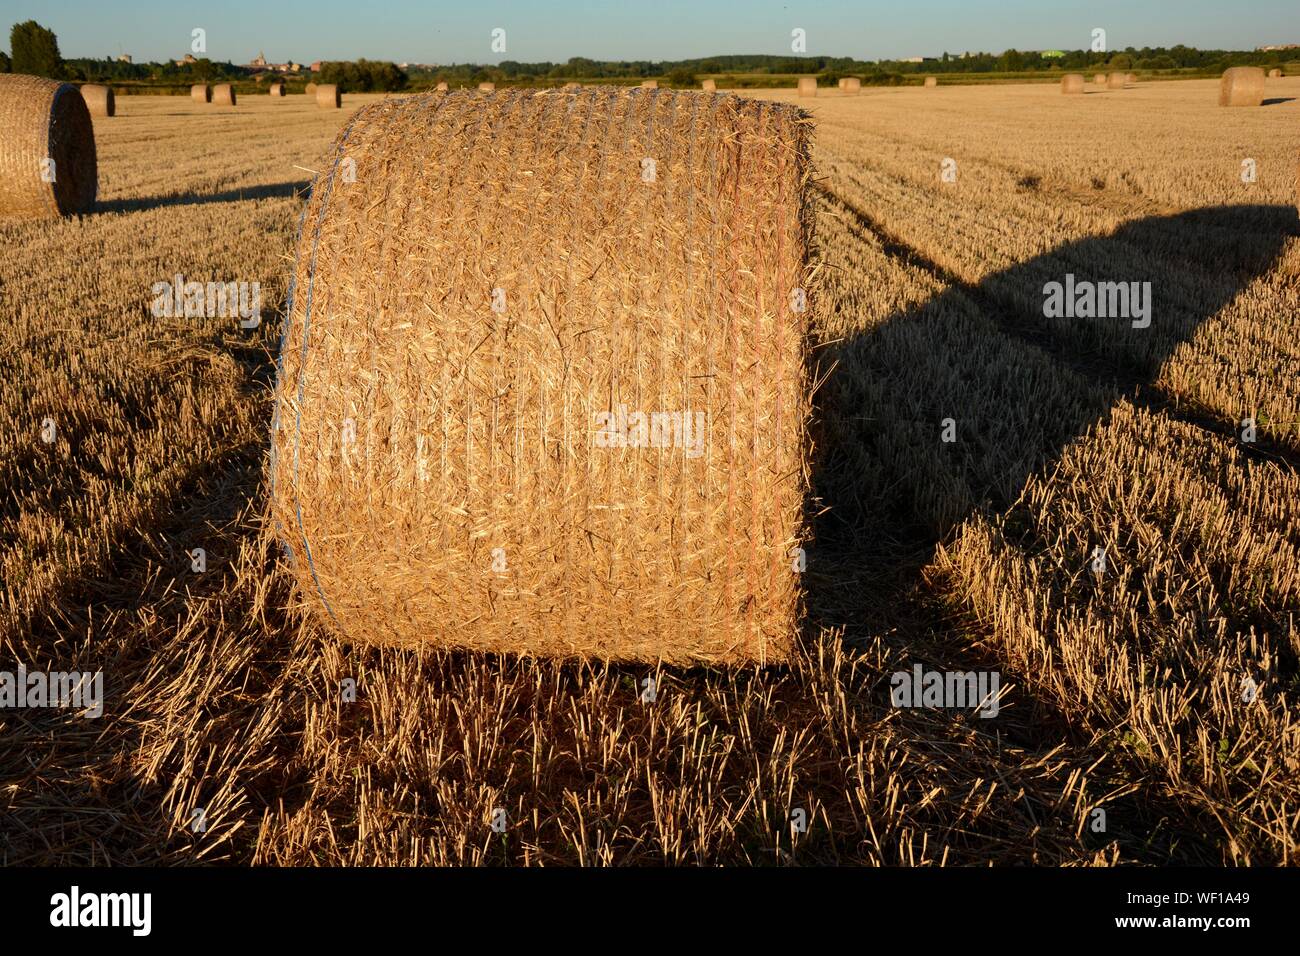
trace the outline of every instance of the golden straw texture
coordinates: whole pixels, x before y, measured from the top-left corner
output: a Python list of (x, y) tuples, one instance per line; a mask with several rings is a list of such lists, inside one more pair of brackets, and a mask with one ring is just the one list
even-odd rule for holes
[(449, 88), (447, 81), (439, 81), (436, 86), (436, 91), (441, 92), (447, 92)]
[(84, 99), (75, 86), (21, 74), (0, 74), (0, 219), (39, 219), (89, 211), (95, 203), (97, 184), (97, 164), (93, 124)]
[(191, 86), (190, 96), (193, 101), (200, 103), (207, 103), (211, 101), (211, 88), (206, 84), (196, 84)]
[(305, 85), (304, 94), (310, 97), (314, 96), (318, 85), (314, 82), (310, 82)]
[(270, 85), (268, 92), (271, 97), (282, 98), (285, 94), (285, 85), (281, 82), (275, 82)]
[(593, 87), (581, 91), (511, 90), (486, 96), (462, 91), (388, 99), (360, 110), (338, 136), (335, 154), (314, 183), (301, 234), (277, 380), (270, 469), (272, 510), (303, 599), (346, 640), (380, 644), (456, 646), (496, 652), (638, 660), (780, 661), (789, 655), (801, 615), (797, 549), (805, 539), (809, 397), (805, 301), (811, 228), (809, 117), (796, 107), (720, 94)]
[(1127, 73), (1111, 72), (1108, 77), (1108, 88), (1112, 90), (1123, 90), (1127, 81)]
[(714, 92), (717, 90), (716, 81), (710, 78), (702, 80), (701, 87), (704, 92)]
[(1081, 94), (1085, 92), (1086, 80), (1082, 74), (1067, 74), (1062, 79), (1061, 88), (1063, 94)]
[(495, 91), (495, 84), (492, 82), (481, 82), (478, 86), (478, 91), (483, 92), (491, 92)]
[(852, 95), (859, 93), (861, 88), (861, 80), (857, 77), (845, 77), (842, 82), (842, 89), (845, 94)]
[(211, 102), (215, 105), (230, 106), (235, 106), (237, 102), (237, 98), (234, 88), (231, 84), (216, 84), (212, 90), (212, 98)]
[(808, 76), (804, 77), (800, 77), (798, 81), (798, 88), (797, 92), (800, 97), (815, 97), (817, 94), (817, 81), (815, 77)]
[(937, 77), (925, 77), (924, 86), (927, 88), (933, 88), (937, 87), (938, 83)]
[(1251, 67), (1233, 67), (1225, 71), (1222, 76), (1218, 103), (1222, 107), (1257, 107), (1262, 105), (1265, 89), (1265, 74), (1263, 68)]
[(94, 84), (84, 84), (80, 89), (81, 94), (91, 115), (98, 116), (111, 117), (115, 115), (115, 97), (112, 88), (107, 86)]
[(1094, 82), (1096, 85), (1103, 86), (1107, 84), (1107, 75), (1103, 73), (1097, 73), (1094, 77)]
[(336, 109), (341, 107), (341, 94), (337, 84), (321, 84), (316, 87), (315, 98), (317, 106), (321, 108)]

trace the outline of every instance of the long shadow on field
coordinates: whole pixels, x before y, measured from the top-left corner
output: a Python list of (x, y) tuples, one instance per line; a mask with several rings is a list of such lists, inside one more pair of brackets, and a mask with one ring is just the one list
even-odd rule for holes
[[(814, 493), (826, 510), (817, 520), (807, 583), (812, 625), (843, 627), (849, 643), (872, 634), (910, 643), (912, 634), (943, 631), (922, 576), (939, 543), (975, 512), (1001, 512), (1015, 502), (1030, 475), (1053, 464), (1068, 444), (1125, 399), (1228, 433), (1225, 425), (1172, 409), (1152, 383), (1175, 348), (1273, 264), (1296, 225), (1295, 208), (1263, 205), (1210, 208), (1132, 222), (1110, 236), (1070, 243), (971, 286), (888, 234), (887, 230), (830, 196), (842, 213), (882, 241), (888, 254), (931, 273), (948, 287), (941, 295), (890, 317), (834, 349), (837, 366), (815, 398), (823, 449), (814, 476)], [(1150, 283), (1150, 317), (1050, 318), (1044, 315), (1045, 284), (1073, 281), (1077, 296), (1084, 283)], [(1020, 699), (1038, 713), (1058, 718), (1049, 702)]]
[(235, 202), (275, 198), (289, 198), (305, 193), (310, 185), (309, 180), (299, 180), (228, 190), (216, 193), (188, 193), (98, 202), (95, 212), (114, 213), (155, 209), (175, 206)]

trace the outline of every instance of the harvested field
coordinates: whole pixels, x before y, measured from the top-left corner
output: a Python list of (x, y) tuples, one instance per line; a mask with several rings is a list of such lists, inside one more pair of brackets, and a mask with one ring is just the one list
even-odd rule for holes
[[(104, 671), (104, 717), (90, 720), (62, 710), (0, 710), (0, 862), (10, 863), (515, 864), (791, 863), (1116, 865), (1294, 863), (1300, 826), (1300, 232), (1295, 209), (1300, 76), (1269, 81), (1269, 106), (1220, 110), (1217, 81), (1145, 82), (1119, 95), (1062, 96), (1058, 85), (878, 89), (806, 99), (792, 89), (754, 93), (812, 113), (819, 275), (810, 306), (816, 353), (814, 531), (802, 574), (808, 608), (789, 663), (773, 667), (627, 664), (341, 644), (303, 603), (285, 557), (266, 531), (274, 369), (306, 188), (355, 110), (380, 98), (349, 94), (341, 110), (319, 110), (311, 97), (251, 97), (230, 111), (180, 97), (119, 97), (114, 120), (96, 125), (100, 201), (92, 216), (0, 223), (0, 581), (0, 658), (31, 669)], [(996, 710), (893, 706), (892, 675), (917, 667), (1001, 675)], [(1070, 282), (1150, 282), (1150, 323), (1046, 315), (1044, 288)], [(261, 317), (157, 315), (157, 289), (179, 276), (198, 283), (258, 282)], [(791, 810), (805, 810), (806, 833), (791, 830)], [(504, 809), (507, 840), (488, 825)]]

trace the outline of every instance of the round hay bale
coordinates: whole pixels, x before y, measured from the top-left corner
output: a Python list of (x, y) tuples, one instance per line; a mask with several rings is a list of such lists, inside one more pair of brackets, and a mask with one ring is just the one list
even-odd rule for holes
[(574, 82), (570, 82), (563, 85), (563, 89), (567, 91), (572, 91), (582, 89), (582, 84)]
[(211, 100), (211, 88), (206, 84), (196, 84), (191, 86), (190, 94), (192, 101), (200, 103), (209, 103)]
[(490, 81), (488, 82), (481, 82), (478, 86), (478, 92), (495, 92), (495, 83)]
[(1138, 81), (1137, 74), (1131, 72), (1126, 74), (1126, 84), (1132, 85), (1136, 85)]
[(1061, 84), (1062, 94), (1084, 94), (1086, 83), (1085, 77), (1081, 74), (1066, 74), (1062, 79)]
[(846, 88), (847, 78), (840, 77), (838, 81), (838, 88), (841, 92)]
[(305, 85), (304, 94), (313, 98), (319, 85), (314, 82), (310, 82)]
[[(600, 87), (570, 94), (538, 89), (487, 99), (465, 91), (384, 100), (360, 109), (314, 184), (302, 225), (277, 377), (269, 469), (271, 507), (302, 601), (343, 640), (387, 645), (455, 646), (493, 652), (634, 660), (781, 661), (789, 655), (799, 629), (801, 575), (792, 568), (792, 551), (805, 540), (810, 390), (807, 312), (797, 294), (808, 282), (812, 219), (809, 115), (793, 105), (667, 90), (654, 97)], [(365, 168), (352, 180), (339, 173), (345, 157)]]
[(701, 84), (702, 90), (706, 92), (716, 92), (717, 88), (716, 81), (713, 79), (704, 79)]
[(112, 88), (108, 86), (95, 84), (84, 84), (80, 89), (81, 94), (86, 103), (88, 110), (92, 116), (98, 116), (111, 117), (115, 115), (115, 97)]
[(646, 79), (641, 82), (641, 87), (647, 89), (658, 89), (658, 81), (655, 79)]
[(938, 83), (937, 77), (929, 76), (924, 79), (924, 87), (929, 88), (936, 88)]
[(75, 86), (21, 74), (0, 74), (0, 219), (43, 219), (90, 211), (94, 204), (97, 190), (97, 163), (93, 124), (85, 100)]
[(846, 95), (854, 95), (860, 92), (861, 86), (861, 80), (857, 77), (848, 77), (843, 80), (843, 90)]
[(817, 81), (815, 77), (809, 76), (799, 77), (797, 91), (799, 97), (815, 97), (817, 94)]
[(212, 90), (212, 104), (220, 106), (235, 106), (237, 98), (233, 84), (216, 84)]
[(1108, 77), (1108, 88), (1112, 90), (1122, 90), (1126, 84), (1127, 74), (1118, 72), (1111, 72)]
[(1104, 73), (1096, 73), (1094, 77), (1094, 83), (1099, 86), (1103, 86), (1107, 85), (1107, 75)]
[(268, 90), (269, 95), (274, 98), (283, 98), (285, 94), (285, 84), (282, 82), (276, 82), (271, 84)]
[(445, 81), (441, 81), (437, 83), (435, 90), (439, 92), (447, 92), (449, 88), (449, 84)]
[(315, 91), (315, 98), (316, 104), (319, 108), (332, 109), (341, 108), (341, 94), (337, 84), (319, 84)]
[(1253, 67), (1233, 67), (1225, 71), (1221, 79), (1219, 98), (1219, 107), (1261, 107), (1264, 96), (1265, 76), (1263, 68)]
[(1277, 79), (1282, 78), (1283, 74), (1282, 70), (1279, 68), (1274, 68), (1268, 71), (1267, 77), (1271, 79)]

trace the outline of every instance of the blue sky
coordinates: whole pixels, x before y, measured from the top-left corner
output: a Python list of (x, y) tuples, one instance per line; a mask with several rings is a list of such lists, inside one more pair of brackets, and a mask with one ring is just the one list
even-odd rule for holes
[[(348, 59), (361, 57), (420, 62), (562, 61), (574, 55), (602, 59), (676, 59), (727, 53), (789, 53), (792, 28), (806, 30), (808, 53), (876, 59), (976, 50), (1086, 48), (1094, 27), (1106, 28), (1109, 48), (1183, 43), (1201, 47), (1248, 49), (1271, 43), (1300, 42), (1300, 7), (1295, 0), (1256, 0), (1240, 5), (1217, 0), (1006, 0), (996, 3), (973, 0), (817, 0), (466, 0), (457, 3), (432, 0), (200, 0), (37, 0), (0, 0), (0, 47), (8, 49), (8, 26), (31, 17), (57, 32), (64, 56), (99, 56), (130, 53), (139, 61), (178, 57), (189, 51), (192, 28), (206, 29), (209, 57), (245, 63), (263, 49), (270, 60)], [(506, 53), (491, 51), (491, 31), (498, 26), (506, 31)]]

